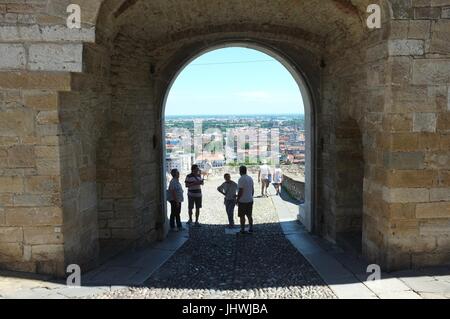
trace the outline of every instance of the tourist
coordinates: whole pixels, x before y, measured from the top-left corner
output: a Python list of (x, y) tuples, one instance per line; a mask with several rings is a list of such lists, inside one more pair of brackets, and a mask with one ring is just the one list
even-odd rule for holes
[(269, 179), (271, 175), (271, 172), (269, 166), (265, 163), (264, 162), (262, 166), (261, 164), (258, 174), (258, 183), (262, 184), (261, 185), (261, 197), (266, 197), (268, 196), (267, 192), (268, 186), (269, 188), (270, 183)]
[(211, 173), (212, 167), (211, 163), (207, 160), (206, 159), (205, 165), (204, 163), (202, 174), (204, 179), (206, 177), (207, 181), (209, 178), (209, 174)]
[(225, 196), (224, 201), (229, 223), (228, 228), (234, 228), (235, 224), (234, 223), (234, 209), (236, 205), (236, 197), (238, 185), (233, 181), (232, 182), (231, 177), (228, 173), (224, 175), (225, 182), (222, 185), (217, 188), (218, 191)]
[(276, 194), (277, 196), (280, 195), (281, 191), (281, 187), (283, 182), (283, 174), (279, 164), (277, 165), (274, 171), (273, 180), (273, 184), (276, 190)]
[(182, 184), (179, 182), (180, 172), (176, 169), (172, 169), (171, 172), (172, 179), (170, 182), (167, 194), (167, 198), (171, 205), (170, 224), (171, 231), (175, 231), (175, 220), (179, 232), (183, 229), (180, 216), (181, 214), (181, 205), (184, 200)]
[(193, 222), (192, 218), (194, 206), (196, 210), (195, 221), (195, 226), (200, 226), (199, 221), (200, 208), (202, 207), (202, 194), (201, 187), (204, 183), (203, 179), (201, 178), (199, 166), (195, 164), (191, 168), (191, 174), (187, 175), (185, 180), (185, 184), (188, 189), (188, 201), (189, 219), (188, 223), (189, 225)]
[[(247, 169), (245, 166), (241, 166), (239, 170), (241, 176), (238, 182), (238, 194), (237, 199), (238, 211), (238, 215), (240, 219), (241, 229), (240, 234), (253, 233), (253, 220), (252, 216), (253, 206), (254, 186), (253, 179), (247, 175)], [(249, 224), (249, 230), (247, 233), (245, 230), (245, 217), (247, 216)]]

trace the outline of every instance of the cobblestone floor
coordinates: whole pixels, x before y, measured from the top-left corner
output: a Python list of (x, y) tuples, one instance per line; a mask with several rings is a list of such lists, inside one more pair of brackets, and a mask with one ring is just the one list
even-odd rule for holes
[[(308, 298), (335, 298), (332, 292), (325, 284), (317, 273), (305, 259), (290, 243), (283, 234), (271, 198), (256, 198), (254, 208), (255, 234), (249, 235), (225, 234), (225, 226), (227, 220), (222, 197), (215, 189), (222, 181), (215, 179), (206, 182), (204, 189), (204, 207), (200, 217), (201, 227), (191, 227), (189, 231), (189, 239), (161, 268), (156, 271), (143, 287), (127, 288), (111, 292), (95, 298), (263, 298), (281, 298), (285, 299)], [(183, 207), (183, 217), (187, 218), (187, 208)]]

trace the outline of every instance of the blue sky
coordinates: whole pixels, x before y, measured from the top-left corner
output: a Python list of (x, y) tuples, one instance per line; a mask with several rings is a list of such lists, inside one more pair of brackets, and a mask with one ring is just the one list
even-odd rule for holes
[(298, 85), (287, 69), (275, 59), (259, 51), (243, 48), (226, 48), (209, 52), (201, 56), (189, 64), (180, 74), (177, 78), (169, 93), (166, 108), (166, 115), (170, 116), (177, 115), (202, 115), (289, 114), (303, 114), (303, 103)]

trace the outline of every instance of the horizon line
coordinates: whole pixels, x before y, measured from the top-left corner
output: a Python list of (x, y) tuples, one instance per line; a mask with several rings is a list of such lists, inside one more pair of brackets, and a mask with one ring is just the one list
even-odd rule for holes
[(306, 115), (303, 113), (286, 113), (274, 114), (268, 113), (256, 114), (252, 114), (248, 113), (250, 114), (180, 114), (171, 114), (165, 115), (165, 117), (182, 116), (204, 116), (202, 117), (211, 116), (284, 116), (291, 115), (289, 116)]

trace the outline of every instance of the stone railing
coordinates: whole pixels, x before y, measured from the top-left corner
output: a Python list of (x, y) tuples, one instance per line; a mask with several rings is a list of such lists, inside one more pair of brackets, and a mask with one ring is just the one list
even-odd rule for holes
[(302, 176), (296, 176), (289, 174), (284, 173), (286, 174), (283, 174), (283, 187), (286, 192), (293, 198), (302, 202), (304, 202), (305, 198), (305, 186), (304, 177)]

